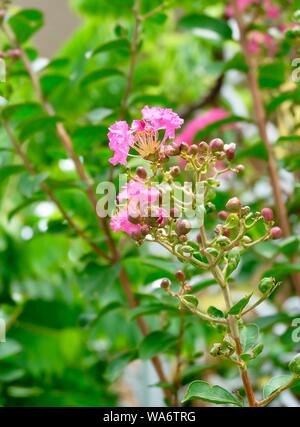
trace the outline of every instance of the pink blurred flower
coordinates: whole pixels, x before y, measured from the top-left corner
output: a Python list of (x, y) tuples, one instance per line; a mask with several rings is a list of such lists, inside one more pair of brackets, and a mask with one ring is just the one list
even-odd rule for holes
[(202, 129), (210, 124), (228, 117), (228, 113), (224, 110), (220, 108), (215, 108), (210, 110), (206, 113), (202, 115), (197, 117), (188, 123), (184, 129), (178, 137), (177, 136), (176, 142), (185, 142), (190, 145), (191, 145), (196, 134)]
[[(240, 11), (245, 11), (250, 5), (255, 4), (259, 4), (259, 1), (261, 0), (238, 0), (237, 5)], [(226, 12), (227, 16), (233, 16), (234, 14), (233, 7), (230, 5), (228, 5), (226, 9)]]
[(248, 41), (248, 48), (250, 53), (254, 54), (258, 54), (261, 50), (263, 48), (267, 49), (269, 54), (273, 57), (276, 53), (278, 48), (277, 45), (276, 41), (270, 34), (261, 32), (259, 31), (253, 31), (249, 34)]
[(111, 164), (115, 165), (119, 163), (125, 165), (129, 150), (130, 147), (134, 141), (132, 134), (126, 121), (118, 121), (112, 125), (109, 129), (108, 137), (109, 139), (109, 148), (114, 152), (114, 156), (111, 158), (109, 160)]

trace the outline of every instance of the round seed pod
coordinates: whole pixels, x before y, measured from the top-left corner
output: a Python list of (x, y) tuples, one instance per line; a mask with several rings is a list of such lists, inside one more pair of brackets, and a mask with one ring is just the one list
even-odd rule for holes
[(273, 212), (271, 208), (266, 208), (268, 207), (261, 209), (261, 214), (263, 217), (265, 221), (269, 222), (273, 220)]
[(179, 219), (176, 224), (175, 230), (177, 235), (182, 236), (180, 235), (185, 235), (189, 233), (191, 229), (191, 225), (189, 221), (185, 219)]
[(181, 271), (177, 271), (175, 274), (176, 279), (181, 282), (184, 282), (185, 280), (185, 273)]
[(240, 200), (236, 197), (232, 197), (234, 198), (229, 199), (227, 203), (226, 202), (226, 207), (229, 211), (234, 212), (238, 212), (241, 208), (241, 204)]
[(163, 279), (161, 282), (160, 287), (163, 289), (169, 289), (171, 285), (171, 283), (169, 279)]

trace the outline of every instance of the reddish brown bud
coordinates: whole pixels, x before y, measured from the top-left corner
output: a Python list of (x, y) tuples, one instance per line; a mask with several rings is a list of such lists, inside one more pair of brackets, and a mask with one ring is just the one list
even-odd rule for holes
[(224, 147), (224, 143), (222, 139), (218, 138), (216, 138), (212, 140), (211, 141), (209, 144), (210, 149), (213, 151), (222, 151)]
[(232, 197), (234, 198), (229, 199), (227, 203), (226, 202), (226, 207), (229, 211), (234, 212), (235, 212), (239, 211), (241, 207), (241, 203), (239, 199), (236, 197)]
[(224, 228), (223, 231), (223, 235), (229, 238), (230, 236), (230, 229), (228, 228)]
[(191, 225), (189, 221), (185, 219), (179, 219), (176, 224), (175, 231), (176, 229), (176, 234), (180, 236), (183, 235), (185, 235), (189, 233), (191, 229)]
[(141, 232), (143, 236), (147, 236), (145, 235), (149, 234), (150, 230), (150, 227), (146, 224), (145, 224), (141, 226)]
[(283, 233), (282, 234), (282, 229), (279, 227), (273, 227), (271, 230), (271, 235), (272, 239), (277, 239), (281, 238)]
[(140, 231), (135, 231), (131, 233), (131, 238), (136, 241), (138, 241), (142, 240), (143, 237)]
[(148, 178), (147, 177), (147, 172), (145, 168), (141, 166), (139, 166), (136, 170), (136, 174), (139, 178), (144, 179)]
[(271, 208), (263, 208), (261, 211), (261, 215), (263, 216), (264, 220), (268, 222), (273, 220), (273, 212)]
[(187, 241), (187, 236), (185, 235), (181, 235), (177, 238), (179, 238), (179, 241), (183, 243)]
[(163, 279), (161, 282), (160, 287), (163, 289), (168, 289), (170, 287), (171, 283), (169, 279)]
[(180, 151), (183, 152), (188, 152), (189, 148), (188, 144), (184, 143), (186, 142), (181, 142), (180, 147)]
[(176, 279), (180, 282), (184, 282), (185, 280), (185, 273), (181, 271), (177, 271), (175, 275)]
[(170, 168), (170, 172), (173, 177), (175, 177), (179, 176), (181, 171), (179, 166), (173, 166)]
[(226, 220), (229, 214), (225, 211), (223, 210), (218, 213), (218, 217), (223, 220)]
[(233, 160), (235, 156), (235, 149), (236, 147), (234, 143), (230, 143), (232, 144), (225, 144), (224, 149), (226, 156), (229, 161)]

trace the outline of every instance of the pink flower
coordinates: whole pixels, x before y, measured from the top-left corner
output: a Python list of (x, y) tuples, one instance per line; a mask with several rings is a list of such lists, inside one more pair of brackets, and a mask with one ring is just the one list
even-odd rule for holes
[[(167, 139), (175, 137), (175, 130), (181, 127), (183, 120), (175, 113), (170, 109), (165, 109), (158, 107), (151, 107), (145, 106), (142, 111), (143, 120), (133, 120), (131, 127), (130, 129), (126, 121), (118, 121), (109, 128), (108, 139), (109, 137), (109, 146), (114, 152), (114, 156), (109, 160), (113, 165), (120, 164), (126, 165), (126, 163), (130, 147), (134, 148), (142, 157), (148, 160), (152, 160), (156, 157), (160, 150), (161, 145), (165, 143)], [(159, 141), (159, 130), (165, 130), (162, 141)]]
[(202, 129), (210, 124), (223, 119), (227, 117), (228, 113), (224, 110), (220, 108), (213, 108), (203, 115), (199, 116), (188, 123), (187, 125), (181, 133), (176, 140), (176, 142), (185, 142), (190, 145), (191, 145), (196, 134)]
[(262, 48), (266, 48), (267, 49), (269, 54), (273, 56), (275, 55), (277, 50), (277, 46), (276, 42), (273, 37), (269, 34), (267, 33), (263, 33), (259, 31), (252, 31), (249, 36), (248, 39), (248, 48), (250, 53), (254, 54), (258, 54), (261, 50)]
[(114, 151), (114, 156), (111, 158), (109, 160), (111, 164), (115, 165), (119, 163), (125, 165), (129, 150), (130, 147), (134, 141), (130, 130), (127, 122), (123, 121), (118, 121), (112, 125), (109, 129), (108, 137), (109, 139), (109, 148)]
[(119, 210), (116, 214), (112, 216), (110, 223), (112, 230), (116, 232), (121, 231), (126, 232), (124, 233), (130, 234), (134, 232), (139, 232), (141, 228), (141, 224), (134, 224), (129, 221), (128, 216), (128, 211), (125, 207), (125, 209)]
[[(259, 1), (261, 0), (238, 0), (237, 3), (237, 5), (240, 11), (245, 11), (250, 5), (255, 4), (259, 4)], [(226, 9), (226, 12), (227, 16), (233, 16), (234, 14), (233, 7), (230, 5), (228, 5)]]
[(280, 11), (279, 7), (273, 4), (271, 0), (265, 0), (264, 3), (265, 11), (267, 16), (271, 19), (278, 19), (280, 16)]
[(124, 187), (118, 196), (118, 200), (121, 201), (129, 200), (142, 201), (149, 203), (153, 203), (158, 199), (159, 193), (155, 187), (147, 188), (145, 186), (142, 182), (138, 182), (131, 179)]
[(142, 111), (143, 120), (149, 123), (153, 131), (165, 130), (165, 133), (162, 142), (163, 145), (167, 138), (174, 138), (176, 129), (180, 128), (183, 123), (183, 119), (182, 119), (175, 113), (170, 109), (165, 109), (158, 107), (151, 107), (145, 106)]

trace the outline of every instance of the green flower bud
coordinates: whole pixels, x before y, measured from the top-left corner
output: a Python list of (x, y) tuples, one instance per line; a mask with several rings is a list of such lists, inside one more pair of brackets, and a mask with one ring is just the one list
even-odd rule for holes
[(275, 284), (275, 279), (272, 277), (266, 277), (262, 279), (259, 284), (258, 287), (261, 293), (264, 294), (269, 293), (267, 292), (271, 291)]
[(298, 353), (291, 361), (289, 364), (289, 368), (291, 372), (297, 375), (300, 375), (300, 353)]
[(210, 351), (210, 355), (214, 357), (220, 356), (221, 354), (221, 345), (220, 343), (217, 343), (213, 344), (213, 346)]

